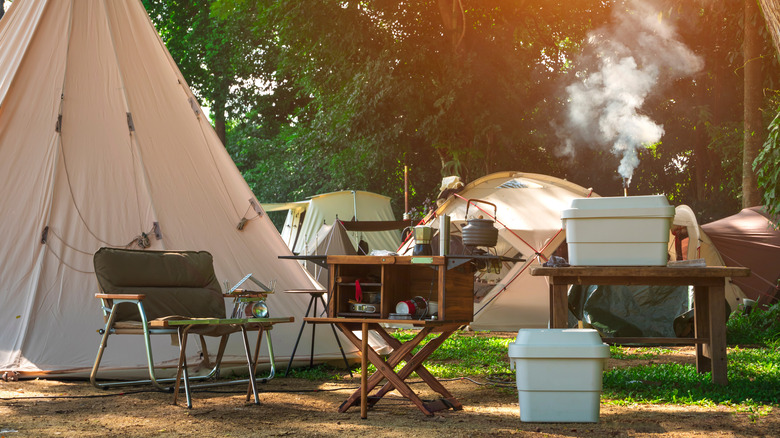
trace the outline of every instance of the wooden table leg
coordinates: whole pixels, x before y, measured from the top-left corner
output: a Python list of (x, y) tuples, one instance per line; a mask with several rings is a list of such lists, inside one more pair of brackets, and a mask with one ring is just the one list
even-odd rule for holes
[(711, 364), (712, 378), (713, 382), (720, 385), (724, 385), (728, 384), (727, 370), (727, 348), (726, 325), (725, 286), (709, 286), (709, 331), (710, 337), (709, 352)]
[(367, 376), (368, 368), (368, 323), (364, 322), (362, 324), (361, 360), (361, 418), (366, 420), (367, 416), (368, 380)]
[[(360, 399), (362, 410), (364, 400), (368, 408), (368, 393), (385, 378), (392, 383), (397, 390), (419, 408), (424, 414), (429, 416), (434, 415), (407, 384), (392, 369), (415, 347), (420, 343), (431, 330), (430, 328), (424, 328), (411, 340), (403, 343), (399, 349), (393, 351), (386, 361), (372, 349), (367, 347), (366, 352), (367, 359), (377, 368), (377, 372), (367, 378), (365, 384), (361, 384), (361, 388), (351, 395), (339, 408), (339, 412), (345, 412)], [(348, 339), (358, 348), (362, 348), (362, 341), (345, 326), (338, 324), (339, 328)], [(376, 331), (381, 333), (384, 328), (374, 323), (371, 328)]]
[(705, 342), (696, 344), (696, 368), (699, 373), (711, 372), (711, 361), (710, 357), (711, 353), (710, 314), (710, 297), (707, 287), (697, 286), (694, 289), (694, 314), (695, 336), (696, 338), (705, 340)]
[[(434, 411), (451, 408), (455, 410), (462, 410), (462, 405), (422, 364), (425, 359), (443, 344), (452, 334), (457, 327), (452, 328), (454, 329), (444, 331), (437, 337), (431, 340), (414, 355), (410, 353), (406, 353), (403, 359), (408, 363), (397, 373), (401, 379), (406, 379), (412, 372), (416, 372), (430, 388), (443, 396), (447, 400), (448, 405), (441, 404), (437, 407), (429, 406), (429, 410)], [(378, 332), (388, 344), (395, 349), (400, 348), (402, 344), (397, 340), (384, 331)], [(392, 383), (388, 383), (376, 393), (376, 397), (380, 398), (390, 391), (394, 389)]]
[[(405, 356), (410, 351), (425, 338), (430, 329), (424, 328), (413, 339), (405, 343), (399, 348), (392, 351), (385, 361), (377, 354), (371, 350), (367, 350), (367, 356), (375, 365), (380, 362), (383, 365), (388, 365), (391, 369), (401, 362)], [(354, 392), (342, 405), (339, 411), (344, 412), (350, 407), (354, 405), (360, 400), (363, 387), (369, 392), (385, 378), (382, 373), (376, 373), (368, 377), (366, 385), (361, 385), (361, 388)], [(357, 338), (348, 327), (344, 327), (339, 324), (339, 328), (350, 341), (360, 349), (362, 346), (362, 341)], [(372, 360), (372, 353), (377, 357)], [(381, 332), (383, 331), (380, 327), (377, 331)]]
[(557, 284), (551, 283), (549, 287), (550, 299), (550, 328), (568, 328), (568, 285), (564, 284)]

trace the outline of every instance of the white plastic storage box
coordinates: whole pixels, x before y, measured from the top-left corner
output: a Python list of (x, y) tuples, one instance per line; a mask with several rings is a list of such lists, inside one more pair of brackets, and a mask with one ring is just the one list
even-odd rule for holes
[(517, 340), (508, 347), (511, 365), (516, 371), (516, 375), (521, 422), (598, 422), (600, 409), (600, 399), (604, 364), (610, 353), (608, 345), (602, 343), (597, 331), (590, 329), (523, 329), (518, 332)]
[(571, 208), (562, 211), (562, 219), (567, 239), (570, 265), (599, 266), (663, 266), (667, 265), (669, 233), (675, 210), (663, 195), (646, 196), (584, 198), (572, 200)]

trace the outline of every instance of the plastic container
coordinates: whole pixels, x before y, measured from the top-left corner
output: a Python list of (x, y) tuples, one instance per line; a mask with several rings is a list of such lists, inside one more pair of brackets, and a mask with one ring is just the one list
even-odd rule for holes
[(663, 195), (644, 196), (585, 198), (572, 200), (571, 207), (562, 212), (563, 225), (566, 231), (570, 265), (599, 266), (666, 266), (668, 259), (668, 247), (670, 227), (676, 211)]
[(605, 361), (609, 356), (609, 346), (603, 343), (597, 331), (590, 329), (523, 329), (518, 332), (517, 340), (508, 347), (511, 365), (516, 371), (516, 376), (521, 422), (598, 422), (599, 418), (603, 371)]

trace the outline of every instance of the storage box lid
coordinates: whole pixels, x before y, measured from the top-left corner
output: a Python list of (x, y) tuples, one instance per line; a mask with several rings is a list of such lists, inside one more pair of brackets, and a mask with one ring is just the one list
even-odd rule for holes
[(603, 343), (597, 331), (592, 329), (521, 329), (515, 342), (508, 345), (509, 357), (513, 359), (526, 358), (609, 358), (609, 346)]
[(644, 196), (606, 197), (588, 198), (578, 198), (572, 200), (571, 207), (562, 212), (562, 219), (579, 218), (612, 217), (675, 217), (675, 207), (669, 205), (668, 201), (664, 195), (646, 195)]

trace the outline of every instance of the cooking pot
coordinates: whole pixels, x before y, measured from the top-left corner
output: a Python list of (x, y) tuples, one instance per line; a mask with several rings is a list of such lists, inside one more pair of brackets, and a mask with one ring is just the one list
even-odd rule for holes
[(476, 218), (468, 219), (468, 211), (471, 204), (479, 202), (480, 203), (488, 204), (494, 207), (494, 213), (493, 217), (496, 217), (497, 212), (497, 208), (495, 204), (483, 200), (473, 199), (468, 199), (467, 204), (465, 217), (467, 224), (461, 230), (463, 244), (466, 246), (475, 247), (479, 246), (488, 247), (492, 247), (496, 246), (498, 238), (498, 229), (494, 227), (494, 220)]

